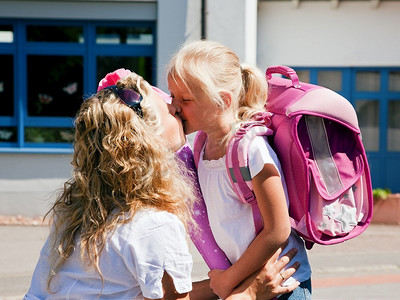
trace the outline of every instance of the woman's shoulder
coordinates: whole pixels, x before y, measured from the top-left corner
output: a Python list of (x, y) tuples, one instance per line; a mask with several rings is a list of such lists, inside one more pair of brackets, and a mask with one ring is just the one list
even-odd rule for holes
[(179, 218), (175, 215), (172, 213), (163, 210), (159, 210), (152, 208), (146, 208), (139, 210), (135, 215), (133, 219), (133, 223), (140, 224), (148, 224), (149, 226), (153, 226), (157, 227), (163, 224), (180, 222)]
[(183, 228), (183, 224), (176, 215), (168, 212), (149, 208), (145, 208), (147, 209), (142, 209), (136, 212), (134, 216), (130, 222), (121, 225), (117, 230), (119, 233), (131, 237), (139, 238), (143, 235), (149, 234), (149, 232), (159, 231), (158, 232), (166, 231), (170, 228)]

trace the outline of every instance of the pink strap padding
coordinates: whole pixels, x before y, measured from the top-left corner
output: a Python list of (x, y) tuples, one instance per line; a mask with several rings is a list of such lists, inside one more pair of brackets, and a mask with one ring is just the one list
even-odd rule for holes
[[(252, 141), (253, 141), (256, 136), (266, 136), (274, 134), (266, 125), (270, 125), (270, 120), (271, 114), (267, 112), (257, 114), (254, 118), (254, 121), (244, 124), (236, 133), (229, 143), (227, 148), (226, 161), (227, 173), (233, 188), (242, 202), (251, 204), (256, 233), (259, 233), (263, 227), (263, 222), (261, 214), (259, 210), (258, 204), (253, 191), (249, 168), (248, 167), (248, 150)], [(242, 172), (247, 172), (248, 178), (243, 178)]]
[(195, 137), (193, 147), (193, 151), (194, 161), (196, 168), (198, 167), (198, 163), (200, 159), (200, 154), (205, 143), (207, 139), (207, 135), (206, 133), (202, 131), (198, 131), (198, 132)]

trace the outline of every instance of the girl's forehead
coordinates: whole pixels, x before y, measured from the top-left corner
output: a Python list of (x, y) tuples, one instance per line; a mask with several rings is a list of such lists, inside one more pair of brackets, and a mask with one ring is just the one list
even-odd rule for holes
[(178, 81), (171, 79), (169, 79), (168, 82), (168, 86), (170, 91), (175, 94), (178, 93), (183, 96), (188, 96), (192, 95), (192, 93), (182, 80), (178, 80)]

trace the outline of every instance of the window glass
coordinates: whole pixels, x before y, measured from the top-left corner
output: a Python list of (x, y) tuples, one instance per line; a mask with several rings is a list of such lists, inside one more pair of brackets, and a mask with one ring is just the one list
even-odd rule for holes
[(319, 71), (318, 74), (318, 85), (320, 85), (328, 88), (334, 91), (338, 92), (342, 90), (342, 72), (340, 71)]
[(11, 43), (14, 41), (14, 37), (13, 28), (11, 25), (0, 25), (0, 43)]
[(83, 88), (83, 58), (79, 56), (51, 56), (31, 55), (27, 57), (28, 91), (28, 116), (53, 116), (74, 117), (82, 102)]
[(396, 100), (398, 101), (389, 101), (388, 106), (388, 130), (387, 134), (388, 142), (388, 151), (400, 151), (400, 99)]
[(308, 70), (300, 70), (296, 71), (297, 74), (299, 79), (301, 82), (310, 83), (310, 71)]
[(0, 142), (17, 142), (17, 128), (15, 127), (0, 127)]
[(96, 44), (112, 44), (145, 45), (153, 45), (153, 33), (151, 27), (97, 27), (96, 34)]
[(74, 132), (72, 128), (58, 128), (36, 127), (26, 127), (25, 130), (25, 142), (42, 143), (46, 142), (51, 143), (71, 143), (74, 138)]
[(367, 151), (379, 151), (379, 100), (356, 100), (356, 108), (364, 146)]
[(380, 72), (376, 71), (358, 71), (356, 74), (356, 87), (357, 91), (365, 91), (369, 92), (380, 91)]
[(80, 26), (44, 26), (32, 25), (27, 27), (27, 41), (32, 42), (67, 42), (82, 43), (84, 42), (83, 35), (83, 28)]
[(400, 71), (396, 72), (389, 72), (389, 91), (393, 91), (398, 92), (400, 91)]
[(14, 82), (13, 73), (14, 75), (13, 66), (13, 55), (0, 55), (0, 103), (1, 107), (0, 112), (0, 116), (14, 116)]
[(149, 57), (117, 57), (115, 56), (109, 57), (102, 56), (104, 57), (97, 57), (97, 83), (108, 73), (120, 68), (128, 69), (139, 74), (150, 83), (154, 82), (153, 81), (152, 74), (152, 59)]

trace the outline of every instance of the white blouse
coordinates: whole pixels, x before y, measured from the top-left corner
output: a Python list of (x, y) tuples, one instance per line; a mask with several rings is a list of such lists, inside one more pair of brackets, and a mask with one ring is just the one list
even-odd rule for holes
[[(93, 299), (98, 297), (101, 291), (100, 299), (143, 299), (143, 297), (154, 299), (163, 298), (162, 278), (165, 270), (172, 277), (177, 293), (185, 293), (191, 291), (192, 287), (191, 279), (192, 263), (192, 258), (189, 252), (184, 226), (176, 216), (167, 212), (148, 209), (143, 209), (136, 214), (130, 223), (119, 225), (106, 243), (100, 257), (100, 267), (104, 281), (104, 285), (93, 267), (89, 267), (82, 262), (79, 251), (75, 251), (54, 278), (51, 286), (55, 294), (48, 293), (46, 289), (49, 266), (48, 258), (50, 251), (54, 251), (48, 240), (43, 248), (37, 265), (33, 275), (31, 286), (24, 299)], [(77, 242), (79, 250), (79, 239)]]

